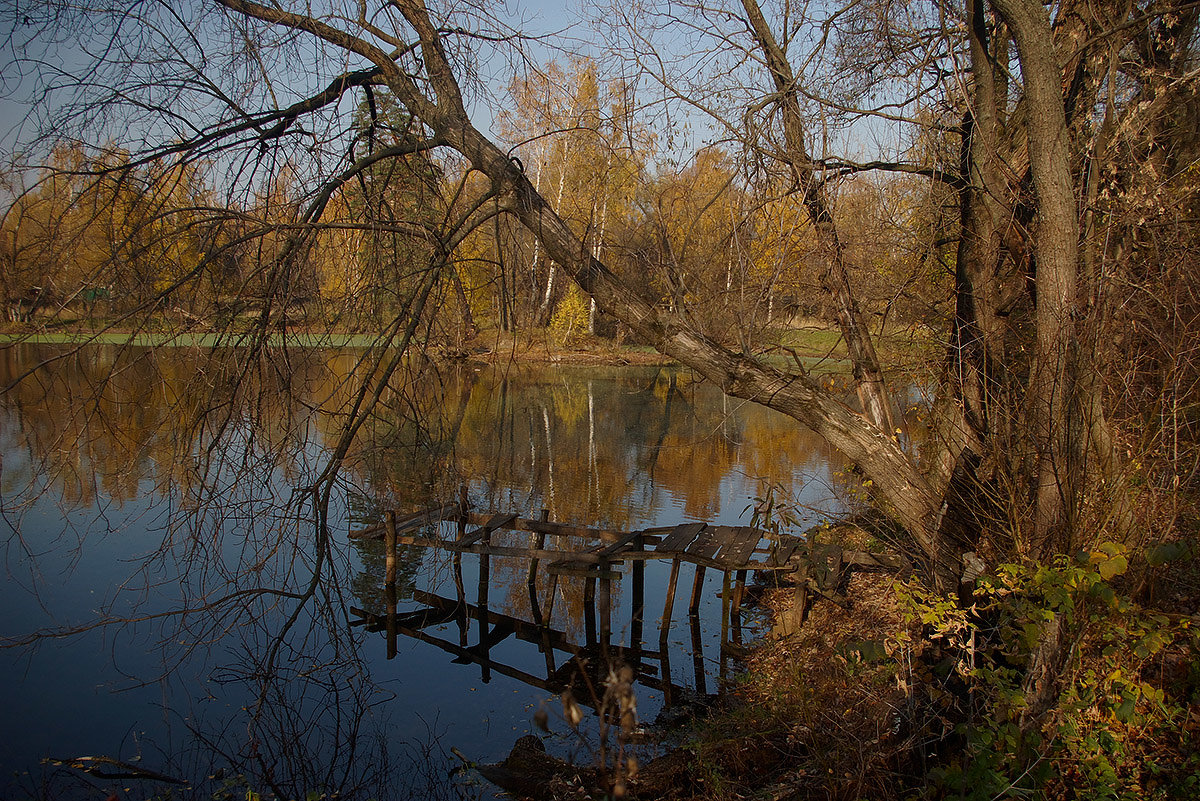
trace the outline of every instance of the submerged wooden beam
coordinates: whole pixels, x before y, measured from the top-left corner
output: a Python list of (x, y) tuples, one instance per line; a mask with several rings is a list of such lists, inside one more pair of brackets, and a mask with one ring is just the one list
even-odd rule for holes
[(699, 612), (699, 598), (704, 582), (706, 567), (701, 564), (697, 564), (695, 571), (692, 593), (690, 599), (688, 613), (690, 618), (697, 619)]

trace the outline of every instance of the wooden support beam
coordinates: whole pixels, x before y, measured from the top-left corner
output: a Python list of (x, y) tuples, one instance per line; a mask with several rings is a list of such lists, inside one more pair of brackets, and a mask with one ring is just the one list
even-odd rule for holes
[[(468, 652), (487, 658), (491, 648), (506, 639), (514, 633), (516, 627), (512, 621), (500, 621), (482, 636), (479, 643), (468, 648)], [(459, 656), (453, 662), (460, 663), (470, 661), (464, 656)]]
[(676, 558), (672, 560), (671, 567), (664, 604), (663, 614), (660, 623), (660, 649), (665, 651), (668, 634), (671, 624), (671, 620), (680, 566), (680, 560)]
[[(439, 625), (454, 619), (457, 613), (457, 608), (447, 609), (425, 608), (402, 614), (396, 614), (395, 619), (396, 626), (400, 628), (421, 629), (434, 625)], [(369, 632), (376, 632), (387, 631), (387, 615), (376, 615), (356, 607), (350, 607), (351, 613), (358, 615), (362, 619), (351, 621), (351, 626), (360, 625), (365, 626), (365, 630)]]
[[(550, 644), (555, 649), (573, 654), (581, 650), (581, 646), (567, 638), (564, 633), (539, 627), (531, 623), (491, 610), (486, 610), (488, 622), (493, 625), (505, 623), (513, 626), (519, 640), (534, 643), (542, 642), (543, 635), (548, 636)], [(418, 602), (440, 610), (452, 610), (458, 607), (457, 602), (414, 588), (413, 598)], [(474, 617), (478, 617), (478, 611), (469, 604), (464, 608)]]
[(740, 646), (741, 642), (741, 620), (740, 613), (745, 591), (746, 570), (738, 570), (736, 573), (736, 580), (734, 585), (732, 602), (731, 603), (731, 623), (734, 641)]
[(483, 525), (472, 531), (463, 535), (453, 543), (453, 548), (465, 548), (480, 540), (486, 540), (493, 531), (509, 526), (507, 525), (517, 518), (515, 514), (494, 514)]
[[(631, 605), (630, 643), (635, 655), (635, 662), (640, 654), (645, 606), (645, 562), (640, 560), (633, 562), (631, 566), (632, 580)], [(642, 551), (644, 547), (644, 542), (639, 532), (632, 543), (632, 548), (636, 551)]]
[(397, 627), (396, 622), (397, 614), (397, 596), (395, 583), (385, 586), (387, 652), (386, 657), (389, 661), (397, 656)]
[[(559, 693), (564, 689), (561, 684), (544, 679), (512, 667), (496, 662), (485, 656), (433, 636), (423, 631), (403, 629), (400, 633), (434, 646), (456, 656), (460, 656), (470, 661), (481, 664), (489, 674), (493, 669), (498, 673), (551, 693)], [(580, 697), (579, 702), (584, 705), (588, 703), (587, 699)]]
[[(445, 520), (458, 519), (459, 504), (453, 503), (432, 508), (396, 518), (396, 526), (398, 534)], [(347, 535), (352, 538), (371, 538), (378, 539), (384, 536), (386, 522), (351, 532)]]
[[(537, 594), (536, 583), (537, 570), (539, 563), (539, 558), (535, 556), (530, 558), (527, 579), (527, 588), (530, 601), (531, 611), (535, 624), (540, 625), (544, 623)], [(535, 540), (536, 544), (534, 550), (543, 550), (545, 542), (545, 534), (540, 532), (535, 534)], [(542, 509), (540, 519), (544, 522), (548, 520), (549, 514), (549, 509)], [(552, 609), (553, 597), (548, 607), (547, 620)]]
[[(488, 608), (490, 577), (490, 555), (485, 552), (479, 555), (479, 571), (477, 591), (478, 601), (478, 617), (480, 637), (479, 644), (482, 650), (483, 659), (479, 662), (481, 666), (482, 681), (487, 684), (490, 680), (490, 662), (487, 658), (487, 650), (484, 646), (488, 629)], [(485, 525), (482, 529), (483, 546), (487, 546), (490, 536), (490, 531)]]
[[(599, 618), (601, 653), (607, 660), (611, 638), (611, 585), (612, 579), (606, 578), (599, 578)], [(608, 573), (608, 560), (602, 560), (597, 574)]]
[(730, 618), (731, 587), (730, 582), (730, 572), (727, 570), (722, 572), (722, 593), (721, 630), (720, 641), (723, 648), (728, 639)]
[(704, 583), (705, 571), (705, 566), (701, 565), (696, 566), (694, 581), (688, 611), (689, 617), (696, 618), (699, 612), (700, 594)]
[(639, 531), (635, 531), (627, 534), (612, 543), (607, 545), (597, 552), (599, 557), (604, 560), (617, 556), (620, 552), (633, 545), (643, 534)]
[(703, 642), (699, 618), (693, 615), (689, 621), (691, 635), (694, 677), (697, 694), (702, 696), (706, 695), (706, 673), (703, 652)]
[(386, 525), (384, 539), (385, 563), (385, 584), (394, 586), (396, 581), (397, 567), (397, 529), (395, 512), (390, 510), (386, 514)]
[(734, 615), (738, 615), (744, 598), (747, 570), (738, 570), (736, 573), (736, 579), (733, 598), (733, 611)]
[(611, 581), (622, 579), (622, 573), (610, 567), (601, 569), (579, 561), (562, 561), (547, 564), (547, 572), (554, 576), (567, 575), (588, 578), (598, 578)]
[[(455, 619), (459, 632), (460, 645), (466, 647), (468, 640), (468, 628), (467, 605), (464, 578), (462, 570), (462, 552), (455, 552), (453, 558), (453, 573), (457, 598)], [(414, 597), (418, 591), (414, 590)]]
[[(506, 527), (511, 530), (541, 532), (550, 536), (571, 537), (597, 540), (608, 543), (615, 543), (630, 533), (626, 531), (587, 527), (564, 523), (525, 519), (519, 517)], [(672, 526), (646, 528), (640, 532), (647, 538), (647, 542), (657, 542), (657, 537), (670, 531)], [(469, 511), (465, 516), (469, 523), (482, 524), (488, 519), (487, 515)], [(453, 504), (451, 508), (456, 508)]]
[(585, 577), (584, 592), (584, 614), (586, 647), (590, 647), (596, 645), (596, 607), (595, 603), (596, 579), (595, 575), (589, 572)]

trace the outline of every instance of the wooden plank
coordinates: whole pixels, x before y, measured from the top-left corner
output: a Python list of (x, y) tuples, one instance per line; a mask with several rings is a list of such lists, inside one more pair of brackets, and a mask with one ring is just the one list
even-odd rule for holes
[(685, 523), (677, 526), (656, 546), (655, 552), (668, 553), (686, 550), (699, 533), (706, 527), (706, 523)]
[(739, 526), (731, 529), (720, 554), (720, 560), (732, 567), (745, 567), (748, 559), (753, 553), (762, 535), (761, 530), (746, 526)]
[(580, 563), (564, 562), (547, 564), (547, 572), (552, 575), (565, 575), (578, 576), (590, 579), (618, 580), (622, 579), (622, 573), (612, 570), (603, 570)]
[(687, 554), (702, 559), (713, 560), (723, 543), (722, 538), (730, 527), (716, 526), (718, 527), (709, 526), (699, 532), (695, 541), (688, 547)]
[(598, 551), (598, 555), (603, 559), (607, 559), (616, 556), (623, 550), (635, 543), (642, 535), (641, 531), (636, 531), (627, 534), (619, 540), (604, 547)]
[(801, 546), (802, 542), (797, 539), (781, 541), (774, 552), (768, 559), (764, 566), (771, 568), (780, 568), (788, 564), (796, 550)]
[(461, 548), (470, 545), (498, 529), (506, 527), (516, 519), (516, 514), (495, 514), (486, 521), (482, 526), (466, 534), (454, 542), (454, 546)]
[(843, 551), (843, 560), (845, 564), (868, 568), (902, 571), (910, 568), (911, 564), (904, 556), (896, 554), (876, 554), (867, 552), (849, 551)]
[[(571, 524), (527, 519), (517, 517), (504, 528), (517, 531), (528, 531), (555, 536), (565, 536), (585, 538), (607, 542), (616, 542), (629, 533), (622, 531), (581, 526)], [(481, 525), (487, 522), (490, 517), (481, 513), (469, 512), (466, 516), (468, 522)]]
[(422, 547), (438, 548), (463, 553), (472, 553), (480, 555), (515, 557), (528, 559), (533, 558), (562, 561), (575, 561), (587, 564), (596, 564), (601, 561), (599, 555), (595, 553), (540, 549), (518, 546), (503, 546), (481, 543), (460, 547), (453, 541), (411, 537), (400, 537), (397, 541), (401, 544)]

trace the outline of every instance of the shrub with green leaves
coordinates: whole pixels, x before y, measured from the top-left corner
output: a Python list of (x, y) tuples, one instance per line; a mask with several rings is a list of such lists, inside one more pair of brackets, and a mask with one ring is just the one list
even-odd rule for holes
[[(899, 588), (909, 621), (922, 627), (925, 642), (944, 644), (940, 656), (954, 663), (940, 675), (962, 677), (958, 707), (962, 715), (943, 750), (950, 755), (931, 772), (926, 795), (973, 799), (1032, 797), (1099, 799), (1195, 798), (1200, 791), (1200, 758), (1197, 754), (1197, 655), (1200, 643), (1193, 619), (1145, 609), (1121, 591), (1121, 579), (1130, 570), (1131, 552), (1122, 545), (1106, 542), (1092, 551), (1040, 565), (1003, 564), (979, 582), (969, 610), (910, 584)], [(1032, 656), (1053, 624), (1068, 643), (1055, 706), (1043, 717), (1027, 716), (1029, 669)], [(1151, 567), (1187, 555), (1177, 546), (1154, 546), (1141, 555)]]

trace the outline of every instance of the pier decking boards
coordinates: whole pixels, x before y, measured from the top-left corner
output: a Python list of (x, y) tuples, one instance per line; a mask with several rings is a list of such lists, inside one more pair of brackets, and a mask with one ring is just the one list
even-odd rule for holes
[[(759, 547), (768, 534), (761, 530), (745, 526), (725, 526), (700, 523), (686, 523), (671, 527), (657, 527), (629, 532), (520, 518), (513, 514), (483, 514), (469, 511), (461, 512), (457, 503), (395, 518), (394, 524), (386, 523), (351, 532), (351, 538), (384, 538), (389, 525), (394, 525), (397, 544), (487, 555), (550, 560), (549, 571), (567, 573), (574, 569), (589, 570), (602, 563), (610, 564), (651, 559), (678, 559), (711, 568), (734, 571), (743, 570), (793, 571), (797, 564), (790, 558), (805, 541), (795, 537), (779, 538), (776, 549)], [(501, 530), (531, 532), (544, 535), (590, 539), (598, 542), (584, 549), (570, 550), (492, 544), (486, 540), (488, 535)], [(460, 536), (445, 536), (435, 530), (434, 535), (410, 533), (441, 522), (452, 522), (478, 526)]]
[[(741, 643), (740, 611), (749, 570), (791, 575), (801, 623), (811, 592), (835, 599), (849, 569), (905, 570), (906, 562), (900, 557), (848, 551), (837, 545), (820, 545), (795, 536), (772, 536), (755, 527), (714, 525), (698, 522), (626, 531), (551, 522), (545, 509), (539, 519), (526, 519), (510, 513), (479, 513), (469, 509), (464, 488), (459, 501), (408, 514), (387, 513), (383, 523), (350, 533), (350, 537), (384, 539), (386, 615), (377, 615), (354, 607), (355, 624), (388, 634), (388, 659), (395, 657), (398, 634), (420, 640), (454, 655), (454, 661), (479, 663), (487, 682), (492, 670), (554, 693), (569, 687), (586, 665), (597, 671), (611, 661), (611, 583), (630, 575), (630, 643), (622, 652), (642, 684), (662, 691), (667, 702), (683, 687), (672, 683), (667, 646), (681, 564), (692, 563), (695, 573), (688, 607), (697, 693), (706, 694), (698, 614), (706, 569), (722, 570), (721, 668), (724, 673), (725, 657)], [(435, 548), (453, 553), (456, 600), (417, 590), (411, 596), (423, 608), (397, 614), (396, 553), (399, 546)], [(489, 609), (490, 557), (528, 559), (527, 583), (533, 621), (521, 620)], [(659, 628), (659, 649), (651, 651), (642, 644), (645, 561), (668, 560), (671, 566)], [(550, 625), (560, 575), (583, 577), (585, 642), (580, 645)], [(497, 662), (490, 657), (490, 650), (511, 636), (535, 644), (545, 657), (545, 678)], [(462, 554), (479, 556), (477, 602), (468, 604), (461, 566)], [(442, 639), (427, 629), (453, 621), (459, 626), (458, 642)], [(551, 580), (544, 607), (537, 588), (537, 572), (542, 565)], [(527, 544), (515, 544), (501, 532), (532, 533)], [(556, 652), (564, 652), (568, 659), (559, 665)], [(476, 631), (474, 644), (468, 644), (470, 628)], [(628, 562), (627, 573), (618, 569)]]

